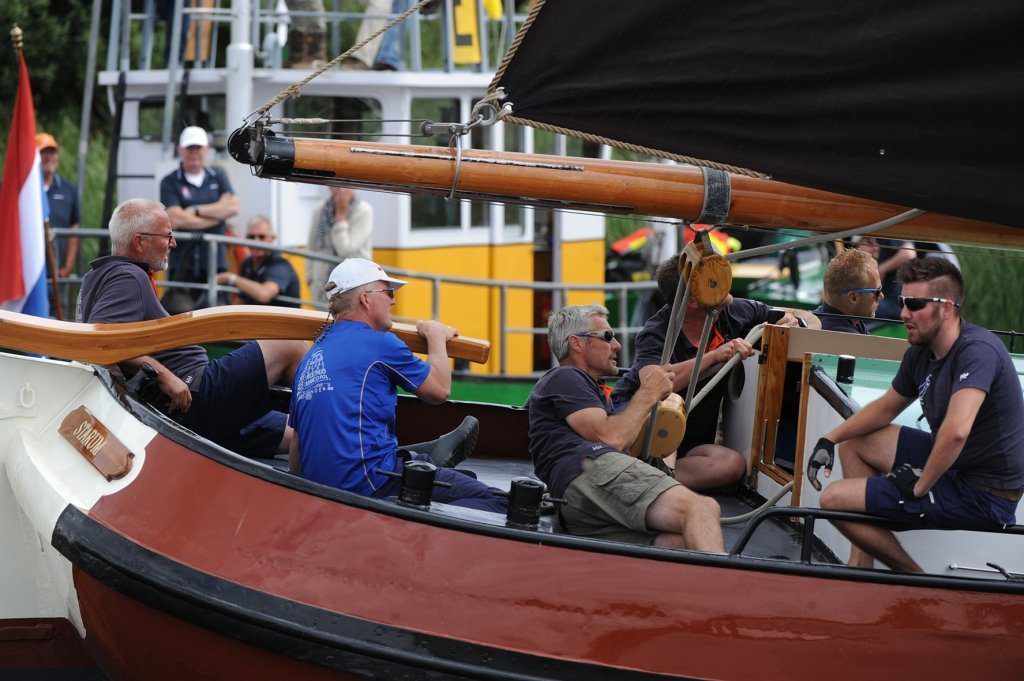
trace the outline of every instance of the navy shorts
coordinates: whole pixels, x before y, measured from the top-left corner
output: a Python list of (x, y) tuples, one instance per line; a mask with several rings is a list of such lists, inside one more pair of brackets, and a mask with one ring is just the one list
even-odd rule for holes
[[(948, 470), (938, 480), (926, 496), (915, 499), (904, 499), (896, 484), (882, 476), (868, 478), (866, 493), (866, 512), (896, 521), (905, 527), (892, 529), (998, 529), (1015, 522), (1016, 503), (989, 494), (964, 481), (955, 470)], [(917, 469), (923, 469), (933, 445), (933, 438), (930, 433), (908, 427), (902, 427), (899, 434), (893, 468), (907, 462)]]
[(206, 366), (189, 410), (181, 421), (182, 425), (226, 448), (249, 457), (268, 458), (275, 456), (283, 436), (287, 418), (285, 414), (272, 409), (263, 356), (258, 343), (252, 341)]
[[(490, 487), (476, 479), (454, 469), (438, 467), (434, 481), (449, 483), (451, 487), (434, 487), (431, 494), (431, 501), (456, 506), (504, 514), (507, 510), (507, 499), (499, 490)], [(398, 495), (401, 484), (400, 478), (392, 478), (375, 496), (382, 498)], [(410, 459), (431, 462), (429, 455), (416, 452), (409, 452)], [(401, 472), (403, 463), (401, 456), (397, 460), (397, 472)]]

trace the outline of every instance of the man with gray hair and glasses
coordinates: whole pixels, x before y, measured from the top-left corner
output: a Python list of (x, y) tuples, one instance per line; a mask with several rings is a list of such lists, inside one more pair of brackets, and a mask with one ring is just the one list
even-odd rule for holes
[[(292, 432), (283, 413), (273, 410), (268, 387), (280, 380), (291, 381), (307, 345), (298, 340), (261, 340), (249, 342), (219, 360), (210, 361), (201, 345), (189, 345), (127, 360), (118, 364), (127, 378), (135, 374), (144, 363), (156, 370), (156, 390), (142, 396), (187, 428), (226, 448), (253, 458), (270, 458), (288, 451)], [(153, 274), (167, 268), (170, 251), (177, 246), (164, 205), (144, 199), (127, 200), (115, 209), (109, 224), (113, 254), (93, 261), (79, 293), (76, 318), (80, 322), (109, 323), (137, 322), (169, 317), (157, 297)]]
[(565, 307), (550, 317), (548, 329), (549, 344), (559, 363), (539, 380), (529, 397), (530, 447), (537, 475), (546, 483), (552, 495), (566, 499), (560, 510), (562, 523), (569, 532), (577, 535), (712, 552), (724, 551), (718, 504), (713, 499), (696, 494), (656, 468), (624, 453), (637, 437), (652, 407), (672, 392), (673, 373), (666, 367), (651, 364), (639, 371), (640, 386), (625, 407), (615, 412), (602, 379), (617, 374), (616, 355), (621, 348), (607, 321), (608, 310), (599, 305)]

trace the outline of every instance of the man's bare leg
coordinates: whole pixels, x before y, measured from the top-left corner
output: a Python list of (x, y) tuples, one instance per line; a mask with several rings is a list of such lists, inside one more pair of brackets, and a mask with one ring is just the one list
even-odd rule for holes
[(304, 341), (292, 340), (258, 340), (263, 356), (268, 386), (272, 386), (280, 380), (291, 386), (294, 382), (294, 377), (299, 363), (308, 349), (308, 345)]
[[(838, 445), (838, 452), (845, 481), (868, 478), (883, 474), (891, 470), (894, 461), (900, 426), (890, 425), (875, 432), (850, 440)], [(835, 498), (843, 488), (838, 489), (834, 492), (828, 491), (835, 485), (830, 485), (823, 494), (821, 501), (822, 507), (837, 510), (862, 511), (866, 510), (866, 485), (859, 488), (861, 496), (848, 497), (845, 493), (842, 499)], [(874, 556), (870, 555), (851, 540), (851, 550), (848, 564), (853, 567), (874, 568)], [(851, 538), (847, 533), (843, 532), (846, 537)], [(884, 532), (881, 528), (872, 528)], [(896, 537), (891, 537), (894, 543)]]
[[(711, 552), (724, 552), (724, 543), (720, 523), (720, 509), (716, 501), (708, 497), (699, 495), (680, 485), (676, 485), (662, 493), (648, 508), (645, 519), (648, 528), (669, 535), (675, 535), (682, 539), (683, 548)], [(654, 542), (659, 546), (678, 546), (678, 538), (660, 535)]]
[(746, 462), (740, 453), (730, 448), (712, 444), (704, 444), (690, 449), (685, 456), (677, 457), (674, 470), (676, 480), (691, 490), (699, 491), (729, 485), (740, 481), (747, 472)]
[[(868, 568), (874, 567), (874, 558), (880, 560), (892, 569), (907, 572), (922, 572), (921, 568), (905, 551), (892, 532), (877, 526), (859, 523), (835, 522), (837, 529), (852, 542), (849, 566)], [(821, 498), (821, 507), (827, 509), (864, 512), (867, 478), (856, 478), (839, 480), (831, 484)]]

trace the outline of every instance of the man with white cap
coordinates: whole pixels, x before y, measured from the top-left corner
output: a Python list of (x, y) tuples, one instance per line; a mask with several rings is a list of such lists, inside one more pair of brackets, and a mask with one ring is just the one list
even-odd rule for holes
[(293, 439), (289, 457), (292, 470), (313, 481), (382, 499), (397, 494), (398, 482), (381, 471), (399, 472), (406, 459), (426, 460), (439, 466), (436, 479), (452, 486), (434, 488), (433, 501), (503, 513), (507, 505), (503, 496), (475, 479), (452, 469), (471, 452), (476, 442), (479, 424), (470, 416), (456, 430), (433, 441), (399, 448), (395, 432), (395, 415), (398, 385), (430, 404), (440, 404), (450, 396), (451, 377), (446, 342), (458, 334), (454, 328), (433, 320), (417, 322), (417, 332), (427, 341), (427, 361), (417, 358), (390, 330), (392, 324), (390, 309), (395, 303), (395, 291), (407, 282), (389, 277), (378, 264), (362, 258), (348, 258), (334, 269), (324, 289), (328, 297), (331, 322), (310, 348), (296, 372), (289, 420), (297, 436)]
[[(179, 140), (180, 167), (163, 178), (160, 185), (160, 202), (164, 204), (173, 230), (219, 234), (226, 234), (226, 220), (239, 214), (239, 202), (227, 177), (223, 170), (204, 165), (209, 148), (209, 137), (202, 127), (189, 126), (182, 131)], [(201, 242), (189, 241), (180, 244), (179, 248), (173, 251), (168, 270), (168, 278), (175, 281), (205, 283), (207, 279), (207, 250)], [(217, 272), (227, 271), (226, 248), (222, 244), (218, 248)], [(172, 314), (187, 311), (178, 305), (170, 305), (165, 295), (164, 304)], [(198, 301), (203, 291), (190, 292), (193, 301)]]

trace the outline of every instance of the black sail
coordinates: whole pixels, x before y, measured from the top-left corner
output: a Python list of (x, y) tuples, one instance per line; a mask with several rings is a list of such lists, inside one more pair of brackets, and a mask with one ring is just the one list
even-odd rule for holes
[(751, 169), (783, 182), (1024, 228), (1024, 3), (1019, 0), (870, 0), (863, 2), (780, 0), (749, 2), (662, 0), (547, 0), (491, 87), (504, 87), (519, 119), (662, 151)]

